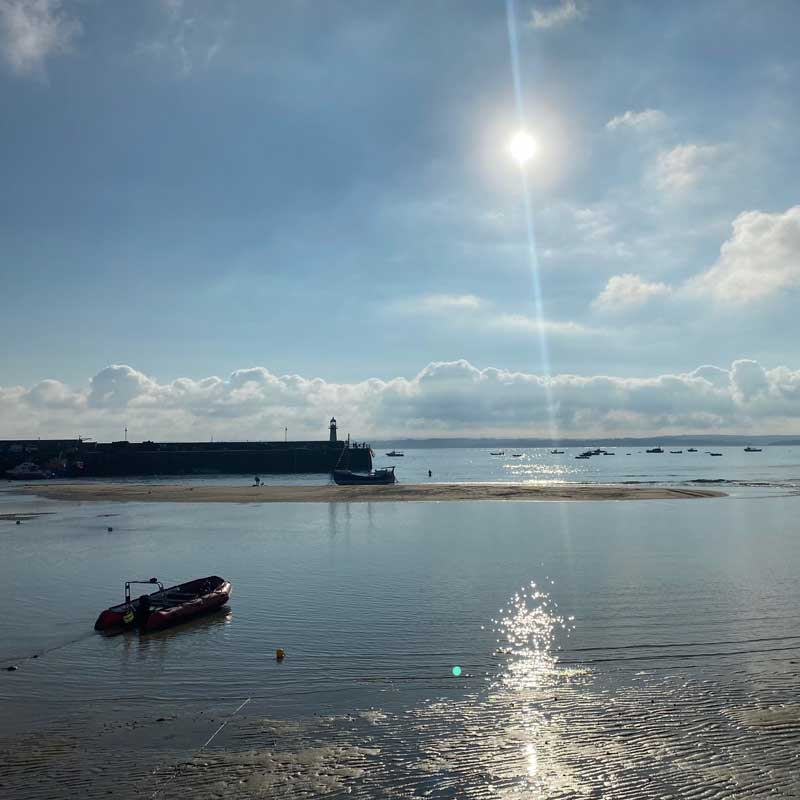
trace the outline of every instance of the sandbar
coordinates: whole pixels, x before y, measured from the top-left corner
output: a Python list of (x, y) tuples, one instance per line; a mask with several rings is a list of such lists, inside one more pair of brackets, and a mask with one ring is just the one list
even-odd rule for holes
[(428, 484), (398, 484), (387, 486), (287, 485), (237, 486), (191, 486), (168, 484), (105, 483), (37, 484), (20, 486), (22, 492), (56, 500), (91, 501), (273, 503), (314, 502), (484, 501), (543, 501), (695, 499), (727, 496), (722, 491), (704, 489), (650, 486), (575, 484), (539, 485), (531, 484), (475, 483)]

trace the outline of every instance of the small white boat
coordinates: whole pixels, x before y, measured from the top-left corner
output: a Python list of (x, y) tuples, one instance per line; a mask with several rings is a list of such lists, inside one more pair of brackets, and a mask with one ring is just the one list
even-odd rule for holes
[(5, 472), (5, 477), (14, 480), (22, 480), (45, 479), (51, 477), (52, 473), (44, 470), (33, 461), (24, 462)]

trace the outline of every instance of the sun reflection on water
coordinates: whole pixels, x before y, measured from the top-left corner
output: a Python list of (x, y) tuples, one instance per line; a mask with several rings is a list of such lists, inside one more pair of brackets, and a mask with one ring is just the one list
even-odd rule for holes
[(571, 617), (566, 619), (557, 612), (557, 605), (547, 592), (537, 587), (534, 581), (511, 597), (507, 608), (501, 609), (502, 617), (493, 621), (495, 631), (498, 635), (499, 652), (508, 656), (507, 666), (500, 674), (500, 681), (506, 688), (520, 690), (542, 687), (544, 681), (551, 681), (558, 660), (554, 654), (555, 634), (558, 629), (562, 629), (567, 637), (574, 628)]
[[(574, 676), (569, 669), (558, 667), (558, 640), (569, 636), (574, 627), (574, 618), (560, 613), (556, 602), (544, 588), (532, 581), (514, 594), (492, 622), (497, 639), (497, 652), (504, 660), (490, 691), (490, 705), (505, 718), (506, 744), (519, 748), (517, 758), (507, 762), (508, 773), (504, 777), (515, 787), (542, 793), (556, 785), (569, 785), (575, 779), (554, 756), (551, 717), (553, 704), (567, 687)], [(547, 576), (543, 583), (551, 588), (555, 583)], [(516, 760), (516, 770), (511, 766)]]

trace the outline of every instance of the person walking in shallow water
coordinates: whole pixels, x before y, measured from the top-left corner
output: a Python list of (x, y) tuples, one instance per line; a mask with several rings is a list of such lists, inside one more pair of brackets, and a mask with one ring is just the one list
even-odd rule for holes
[(429, 468), (428, 470), (428, 476), (429, 478), (432, 477), (432, 472)]

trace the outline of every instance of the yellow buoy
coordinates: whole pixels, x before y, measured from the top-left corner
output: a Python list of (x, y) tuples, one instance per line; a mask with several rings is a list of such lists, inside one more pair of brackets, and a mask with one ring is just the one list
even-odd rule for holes
[(277, 649), (276, 650), (276, 659), (277, 661), (281, 661), (285, 658), (285, 653), (284, 649), (280, 648), (279, 648)]

